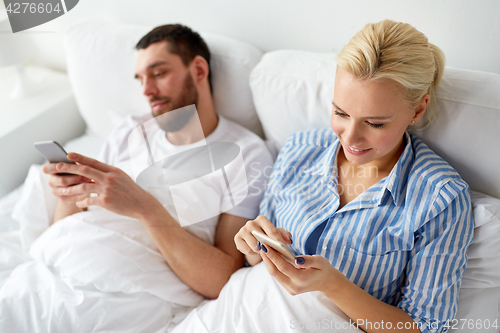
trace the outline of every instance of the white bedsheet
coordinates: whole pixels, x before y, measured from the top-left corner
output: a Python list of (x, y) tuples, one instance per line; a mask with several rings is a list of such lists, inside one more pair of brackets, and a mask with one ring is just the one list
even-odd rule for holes
[(39, 166), (33, 166), (26, 180), (23, 193), (17, 203), (25, 209), (14, 209), (14, 216), (20, 224), (20, 229), (14, 230), (10, 228), (0, 234), (0, 332), (164, 332), (170, 324), (179, 321), (189, 309), (202, 301), (203, 297), (182, 283), (166, 263), (149, 235), (140, 222), (97, 208), (70, 216), (47, 228), (53, 206), (47, 205), (47, 189), (43, 187), (44, 177)]
[(333, 332), (337, 333), (352, 332), (363, 332), (350, 323), (349, 318), (330, 300), (318, 292), (313, 292), (292, 296), (269, 274), (264, 264), (260, 263), (254, 267), (241, 269), (232, 275), (230, 280), (223, 289), (218, 299), (204, 302), (194, 310), (174, 329), (172, 333), (184, 333), (188, 332), (205, 333), (234, 333), (271, 332), (275, 333), (286, 332)]
[[(45, 235), (34, 248), (34, 258), (22, 247), (22, 238), (29, 247), (30, 232), (25, 229), (21, 232), (19, 222), (11, 217), (13, 208), (25, 199), (21, 194), (23, 188), (19, 188), (0, 200), (0, 332), (162, 332), (170, 330), (186, 316), (189, 307), (173, 305), (166, 300), (161, 287), (144, 278), (128, 276), (124, 273), (115, 274), (115, 281), (106, 281), (106, 273), (120, 267), (113, 260), (115, 255), (126, 268), (126, 272), (144, 274), (143, 265), (155, 266), (156, 255), (145, 240), (141, 241), (142, 233), (119, 233), (120, 219), (113, 228), (113, 215), (107, 215), (108, 223), (96, 225), (86, 218), (80, 218)], [(175, 331), (176, 333), (217, 331), (222, 332), (335, 332), (335, 323), (341, 330), (347, 318), (338, 309), (319, 294), (313, 293), (292, 297), (272, 279), (262, 264), (250, 269), (243, 269), (235, 273), (217, 301), (202, 302)], [(499, 323), (499, 303), (500, 287), (486, 289), (462, 288), (457, 316), (457, 329), (449, 330), (458, 333), (499, 332), (494, 327), (468, 328), (469, 321), (485, 323)], [(39, 213), (46, 201), (40, 200), (25, 202), (31, 209), (21, 210), (22, 214), (29, 216), (32, 241), (46, 230), (53, 208), (48, 205), (44, 214)], [(92, 157), (97, 157), (100, 141), (87, 135), (76, 139), (64, 147), (69, 151), (77, 151)], [(95, 247), (87, 253), (87, 245), (82, 239), (84, 235), (68, 230), (70, 223), (88, 235), (106, 228), (101, 239), (93, 235), (98, 241), (95, 245), (109, 254), (99, 259), (99, 249)], [(133, 258), (124, 258), (116, 248), (120, 242), (132, 245)], [(95, 271), (93, 267), (87, 267), (93, 261), (111, 262), (111, 266)], [(58, 269), (47, 265), (46, 261), (61, 265), (68, 260), (72, 265), (63, 268), (64, 277)], [(65, 234), (64, 244), (52, 244), (56, 230)], [(81, 247), (73, 261), (68, 258), (73, 241)], [(161, 264), (153, 270), (160, 276), (165, 268)], [(70, 277), (77, 272), (84, 273), (75, 280)], [(151, 261), (144, 263), (140, 262), (141, 255)], [(116, 240), (104, 245), (107, 238)], [(92, 281), (92, 277), (96, 278), (96, 285)]]

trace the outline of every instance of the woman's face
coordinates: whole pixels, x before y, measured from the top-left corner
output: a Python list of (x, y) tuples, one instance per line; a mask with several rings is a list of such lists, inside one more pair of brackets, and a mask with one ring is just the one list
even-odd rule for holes
[(339, 139), (345, 156), (348, 161), (357, 165), (372, 163), (382, 166), (393, 161), (394, 157), (399, 158), (399, 155), (395, 156), (401, 149), (405, 130), (413, 121), (418, 122), (422, 115), (428, 102), (428, 98), (421, 103), (415, 109), (411, 109), (405, 100), (402, 93), (394, 82), (388, 80), (372, 81), (359, 79), (346, 71), (338, 68), (336, 73), (331, 126)]

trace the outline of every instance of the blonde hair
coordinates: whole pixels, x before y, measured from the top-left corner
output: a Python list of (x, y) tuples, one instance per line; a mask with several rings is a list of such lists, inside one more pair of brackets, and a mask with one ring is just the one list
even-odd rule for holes
[(444, 69), (445, 57), (442, 51), (436, 46), (430, 43), (425, 35), (407, 23), (395, 22), (391, 20), (384, 20), (380, 22), (368, 24), (351, 39), (343, 48), (337, 58), (337, 66), (342, 69), (361, 79), (375, 80), (388, 79), (398, 83), (403, 89), (406, 100), (412, 108), (418, 105), (425, 94), (429, 94), (430, 98), (429, 104), (423, 118), (419, 123), (419, 127), (428, 126), (434, 117), (435, 99), (435, 91), (441, 79)]

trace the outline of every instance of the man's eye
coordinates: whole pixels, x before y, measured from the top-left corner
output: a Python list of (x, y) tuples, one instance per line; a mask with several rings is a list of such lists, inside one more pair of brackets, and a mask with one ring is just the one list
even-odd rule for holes
[(160, 77), (164, 75), (166, 73), (164, 72), (158, 72), (160, 73), (156, 73), (155, 76), (156, 77)]

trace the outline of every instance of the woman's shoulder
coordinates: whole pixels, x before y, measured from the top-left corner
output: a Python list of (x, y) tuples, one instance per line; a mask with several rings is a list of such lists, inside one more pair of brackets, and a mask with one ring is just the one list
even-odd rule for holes
[(465, 183), (459, 174), (452, 166), (429, 147), (419, 138), (413, 134), (410, 134), (414, 156), (414, 160), (411, 172), (413, 174), (417, 174), (435, 185), (436, 183), (445, 182), (452, 180), (461, 181)]
[(416, 191), (436, 197), (444, 190), (448, 191), (452, 188), (457, 195), (461, 192), (465, 191), (469, 191), (468, 184), (464, 181), (456, 170), (446, 161), (425, 144), (422, 140), (413, 134), (410, 134), (414, 157), (414, 161), (408, 176), (410, 192)]
[(328, 155), (329, 149), (335, 143), (337, 139), (332, 129), (328, 128), (329, 129), (317, 129), (297, 132), (289, 136), (280, 151), (275, 164), (275, 168), (302, 167), (315, 165), (321, 161), (324, 156)]
[(331, 128), (326, 128), (322, 129), (315, 129), (297, 132), (290, 135), (287, 139), (283, 147), (296, 146), (301, 146), (322, 147), (326, 148), (330, 146), (337, 138), (335, 134)]

